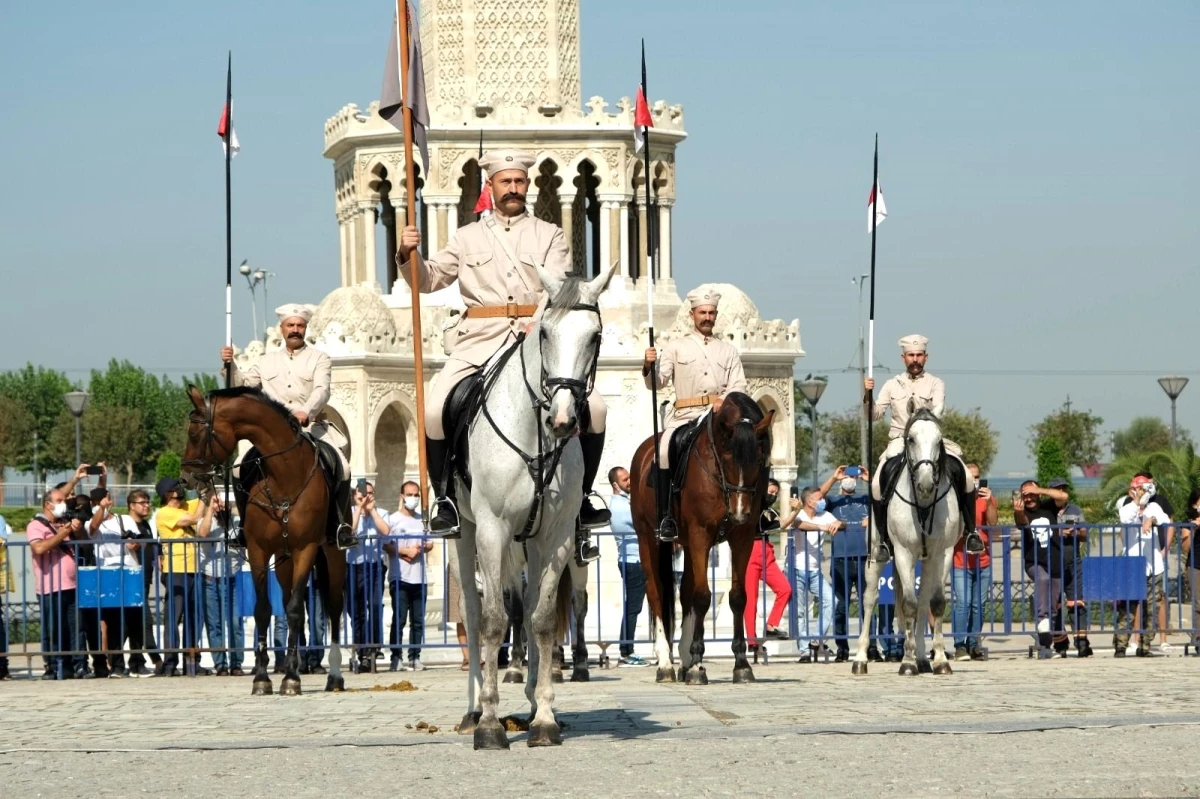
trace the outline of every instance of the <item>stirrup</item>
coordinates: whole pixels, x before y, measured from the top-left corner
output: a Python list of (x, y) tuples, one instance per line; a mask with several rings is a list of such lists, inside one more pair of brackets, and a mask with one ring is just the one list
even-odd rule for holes
[(358, 542), (352, 528), (348, 523), (343, 522), (338, 525), (335, 534), (335, 541), (338, 549), (344, 551), (352, 548), (356, 546)]
[(230, 532), (226, 539), (226, 543), (229, 548), (238, 549), (246, 549), (247, 545), (246, 541), (244, 528), (239, 525), (235, 529)]
[(966, 553), (974, 555), (980, 554), (986, 551), (986, 546), (983, 541), (982, 537), (977, 530), (973, 530), (965, 535), (964, 542), (964, 549)]
[[(584, 496), (581, 507), (580, 514), (577, 520), (580, 530), (588, 530), (607, 526), (611, 520), (611, 512), (601, 499), (602, 509), (598, 510), (590, 503), (590, 496), (600, 496), (593, 491)], [(584, 517), (584, 511), (590, 511), (591, 515), (586, 521)]]
[(585, 566), (599, 558), (600, 554), (599, 548), (591, 542), (590, 538), (580, 538), (577, 542), (577, 549), (575, 555), (576, 564), (581, 567)]
[[(428, 536), (446, 539), (457, 539), (461, 537), (461, 529), (460, 525), (461, 519), (454, 501), (448, 497), (436, 497), (434, 503), (434, 514), (428, 526)], [(447, 515), (443, 515), (443, 511), (447, 511)]]
[(678, 538), (678, 527), (672, 516), (668, 514), (662, 519), (656, 532), (657, 538), (660, 542), (669, 543), (675, 542)]
[(873, 554), (872, 559), (881, 564), (884, 564), (891, 560), (893, 555), (892, 548), (889, 541), (880, 541), (876, 546)]

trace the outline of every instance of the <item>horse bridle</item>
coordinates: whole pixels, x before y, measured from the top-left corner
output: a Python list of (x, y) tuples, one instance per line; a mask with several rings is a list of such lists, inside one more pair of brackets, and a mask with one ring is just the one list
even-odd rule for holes
[(909, 484), (914, 493), (912, 500), (906, 497), (897, 489), (892, 494), (917, 511), (918, 522), (922, 530), (922, 539), (923, 557), (926, 553), (925, 543), (928, 536), (932, 534), (934, 510), (947, 495), (953, 487), (948, 480), (946, 490), (938, 494), (936, 490), (933, 500), (926, 506), (917, 501), (915, 489), (917, 469), (926, 464), (932, 467), (935, 488), (941, 481), (945, 468), (946, 452), (944, 442), (939, 442), (938, 455), (937, 459), (926, 458), (915, 461), (910, 460), (906, 441), (903, 457), (906, 470), (909, 476)]
[[(530, 385), (523, 347), (525, 332), (516, 338), (515, 348), (520, 352), (522, 378), (533, 410), (540, 420), (536, 426), (538, 450), (536, 457), (526, 453), (505, 434), (488, 411), (487, 396), (507, 358), (496, 363), (491, 374), (484, 376), (484, 394), (480, 410), (500, 439), (523, 460), (535, 484), (534, 500), (522, 530), (516, 537), (517, 542), (530, 538), (540, 507), (540, 502), (550, 478), (555, 472), (569, 438), (560, 439), (547, 454), (541, 414), (550, 409), (550, 401), (556, 391), (564, 387), (572, 393), (577, 419), (581, 419), (587, 399), (593, 388), (599, 360), (599, 341), (596, 345), (586, 380), (566, 377), (551, 377), (546, 374), (544, 358), (541, 363), (540, 394)], [(568, 310), (593, 312), (600, 318), (599, 304), (576, 303)]]
[[(717, 470), (715, 474), (706, 467), (702, 466), (706, 474), (715, 479), (722, 491), (725, 508), (725, 514), (720, 524), (722, 529), (726, 528), (730, 521), (731, 505), (731, 496), (740, 493), (751, 493), (756, 492), (761, 484), (761, 480), (753, 485), (730, 483), (725, 474), (722, 461), (717, 449), (714, 428), (714, 418), (716, 413), (708, 412), (707, 433)], [(754, 425), (750, 419), (743, 417), (737, 420), (736, 424), (746, 423)], [(760, 463), (760, 470), (765, 464), (767, 459), (765, 455)]]

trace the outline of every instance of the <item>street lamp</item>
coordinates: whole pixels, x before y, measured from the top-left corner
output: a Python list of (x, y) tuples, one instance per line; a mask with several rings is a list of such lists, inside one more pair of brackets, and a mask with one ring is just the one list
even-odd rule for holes
[(1176, 409), (1176, 401), (1188, 383), (1190, 378), (1180, 376), (1165, 376), (1158, 379), (1159, 384), (1170, 399), (1171, 407), (1171, 435), (1170, 440), (1172, 449), (1176, 448), (1177, 436)]
[(252, 319), (254, 334), (256, 339), (260, 334), (260, 330), (257, 325), (256, 311), (256, 286), (260, 279), (261, 270), (255, 271), (252, 278), (252, 272), (251, 268), (248, 264), (248, 260), (243, 260), (239, 267), (239, 272), (246, 278), (252, 294)]
[(800, 392), (809, 403), (812, 431), (813, 469), (812, 473), (814, 485), (818, 483), (819, 462), (819, 447), (817, 429), (817, 415), (816, 406), (827, 386), (827, 379), (822, 377), (814, 378), (810, 375), (799, 383)]
[(82, 463), (81, 450), (81, 417), (88, 407), (89, 395), (87, 391), (72, 391), (63, 395), (69, 410), (75, 418), (75, 464)]

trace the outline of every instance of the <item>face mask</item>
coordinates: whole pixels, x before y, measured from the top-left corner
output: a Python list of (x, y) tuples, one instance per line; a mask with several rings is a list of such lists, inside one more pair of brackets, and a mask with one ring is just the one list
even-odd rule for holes
[(774, 507), (778, 502), (778, 495), (774, 495), (768, 494), (768, 507)]
[(817, 514), (821, 514), (825, 512), (827, 504), (825, 499), (823, 498), (816, 503), (815, 511)]
[(1137, 502), (1140, 507), (1144, 507), (1148, 505), (1150, 501), (1151, 495), (1149, 491), (1145, 491), (1138, 497)]
[(420, 496), (404, 496), (404, 507), (411, 511), (415, 511), (419, 507), (420, 501)]
[(56, 519), (62, 519), (66, 517), (68, 510), (67, 504), (64, 502), (59, 502), (54, 505), (51, 512)]
[(854, 494), (856, 489), (857, 483), (856, 479), (852, 477), (848, 477), (841, 480), (840, 487), (843, 493), (848, 494)]

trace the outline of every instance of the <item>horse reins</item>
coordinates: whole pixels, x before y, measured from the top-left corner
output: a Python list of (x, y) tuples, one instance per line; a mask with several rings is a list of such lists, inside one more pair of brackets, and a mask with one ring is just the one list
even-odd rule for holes
[[(724, 530), (729, 523), (731, 510), (730, 505), (731, 495), (742, 493), (755, 493), (759, 487), (758, 483), (751, 485), (730, 483), (726, 477), (722, 462), (717, 449), (714, 428), (714, 420), (715, 414), (711, 410), (708, 414), (707, 433), (717, 470), (715, 474), (701, 461), (701, 469), (711, 477), (715, 479), (722, 491), (725, 509), (725, 514), (720, 524), (720, 528)], [(754, 425), (750, 419), (743, 417), (738, 419), (737, 424), (744, 423)], [(766, 463), (765, 456), (760, 464), (760, 468)]]
[[(563, 377), (550, 377), (546, 375), (544, 359), (541, 363), (541, 397), (530, 384), (523, 346), (526, 334), (521, 332), (516, 339), (515, 347), (520, 353), (522, 378), (532, 409), (537, 416), (537, 456), (532, 456), (525, 452), (505, 434), (488, 410), (487, 397), (509, 355), (496, 363), (490, 373), (484, 377), (485, 386), (480, 408), (483, 415), (499, 438), (522, 459), (535, 485), (534, 499), (525, 523), (515, 540), (524, 541), (530, 538), (540, 510), (541, 500), (550, 479), (556, 471), (562, 455), (570, 439), (560, 439), (547, 454), (542, 412), (549, 410), (551, 398), (558, 389), (565, 388), (571, 392), (575, 406), (577, 419), (582, 419), (583, 411), (593, 387), (598, 366), (599, 346), (597, 342), (586, 381)], [(600, 316), (599, 304), (576, 303), (569, 311), (588, 311)]]
[[(947, 488), (940, 495), (935, 492), (935, 497), (929, 505), (921, 505), (915, 498), (911, 500), (903, 496), (897, 485), (892, 495), (916, 510), (918, 519), (922, 532), (922, 559), (928, 556), (926, 541), (932, 533), (934, 510), (938, 504), (946, 497), (953, 487), (947, 480)], [(905, 468), (910, 478), (910, 487), (915, 486), (917, 469), (927, 464), (933, 469), (935, 486), (940, 483), (943, 476), (946, 453), (944, 443), (939, 443), (939, 456), (936, 460), (927, 458), (911, 462), (908, 456), (907, 446), (903, 455)]]

